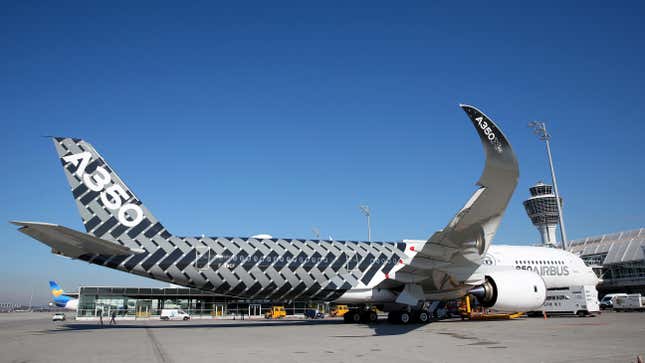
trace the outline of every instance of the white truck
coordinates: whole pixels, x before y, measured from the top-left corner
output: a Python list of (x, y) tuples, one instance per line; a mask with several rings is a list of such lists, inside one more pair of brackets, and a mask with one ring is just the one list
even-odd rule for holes
[(600, 311), (598, 299), (598, 293), (595, 286), (590, 285), (588, 286), (574, 286), (566, 288), (553, 289), (547, 290), (546, 300), (543, 306), (543, 311), (549, 314), (555, 313), (556, 314), (570, 313), (582, 316), (586, 316)]
[(182, 310), (176, 309), (162, 309), (162, 311), (160, 317), (161, 320), (188, 320), (190, 319), (190, 315)]
[(613, 307), (614, 311), (645, 311), (645, 297), (642, 297), (641, 294), (627, 294), (622, 296), (616, 296), (613, 301)]

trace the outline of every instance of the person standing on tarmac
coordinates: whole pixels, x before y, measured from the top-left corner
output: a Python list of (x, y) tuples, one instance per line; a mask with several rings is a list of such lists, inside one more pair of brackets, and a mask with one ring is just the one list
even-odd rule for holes
[(112, 310), (111, 315), (111, 319), (109, 324), (112, 325), (116, 325), (115, 316), (116, 318), (116, 310)]
[(97, 313), (99, 317), (101, 327), (104, 327), (103, 318), (103, 311), (99, 309), (97, 312)]

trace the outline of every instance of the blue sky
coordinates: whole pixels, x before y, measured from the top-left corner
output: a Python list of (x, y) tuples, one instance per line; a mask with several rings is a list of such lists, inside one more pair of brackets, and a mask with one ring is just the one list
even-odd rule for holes
[[(87, 9), (87, 3), (5, 4), (0, 16), (0, 120), (2, 124), (0, 220), (34, 220), (51, 222), (84, 230), (53, 147), (43, 135), (73, 136), (89, 140), (171, 232), (182, 235), (249, 235), (264, 233), (285, 237), (312, 237), (312, 226), (337, 239), (365, 239), (365, 221), (357, 206), (366, 202), (373, 210), (373, 235), (376, 240), (425, 238), (444, 226), (470, 196), (483, 167), (482, 146), (458, 103), (475, 104), (500, 124), (513, 145), (520, 163), (521, 178), (495, 242), (514, 244), (534, 243), (539, 237), (520, 204), (536, 180), (550, 180), (543, 146), (525, 125), (533, 119), (548, 122), (570, 238), (644, 227), (645, 150), (640, 107), (644, 102), (644, 3), (635, 2), (585, 2), (585, 7), (563, 2), (531, 4), (442, 2), (370, 3), (324, 2), (312, 7), (304, 2), (243, 2), (237, 8), (197, 2), (186, 8), (174, 4), (114, 2)], [(35, 303), (48, 301), (48, 280), (55, 277), (67, 290), (82, 285), (156, 285), (154, 281), (50, 255), (47, 247), (17, 232), (15, 226), (6, 223), (0, 229), (0, 301), (26, 302), (33, 289)]]

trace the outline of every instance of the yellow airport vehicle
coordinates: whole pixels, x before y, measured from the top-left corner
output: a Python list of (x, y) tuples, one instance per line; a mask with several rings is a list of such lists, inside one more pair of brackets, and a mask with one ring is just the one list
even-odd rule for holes
[(343, 317), (349, 310), (348, 306), (346, 305), (336, 305), (332, 310), (331, 309), (330, 316), (335, 317)]
[(284, 307), (285, 306), (272, 306), (270, 310), (264, 314), (266, 319), (280, 319), (286, 317), (286, 311)]
[(463, 298), (461, 303), (459, 306), (459, 312), (463, 320), (507, 320), (516, 319), (521, 317), (525, 314), (523, 312), (507, 313), (495, 313), (485, 312), (483, 308), (479, 311), (474, 311), (471, 306), (470, 300), (470, 296), (468, 295)]

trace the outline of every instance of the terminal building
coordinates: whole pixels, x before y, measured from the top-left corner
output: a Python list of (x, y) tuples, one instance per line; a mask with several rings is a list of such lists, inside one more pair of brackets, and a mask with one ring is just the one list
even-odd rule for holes
[(101, 313), (105, 316), (110, 316), (114, 310), (120, 318), (150, 318), (159, 317), (162, 309), (180, 309), (188, 313), (194, 318), (236, 317), (237, 318), (260, 317), (274, 305), (284, 306), (288, 315), (300, 315), (308, 308), (316, 308), (320, 310), (327, 311), (329, 307), (324, 304), (306, 301), (295, 301), (277, 302), (253, 300), (242, 300), (223, 296), (202, 290), (182, 287), (150, 288), (83, 286), (79, 290), (79, 301), (77, 313), (77, 318), (95, 318)]
[(569, 241), (569, 251), (581, 257), (587, 265), (592, 267), (603, 281), (598, 286), (600, 295), (620, 292), (645, 294), (645, 228), (591, 237)]

